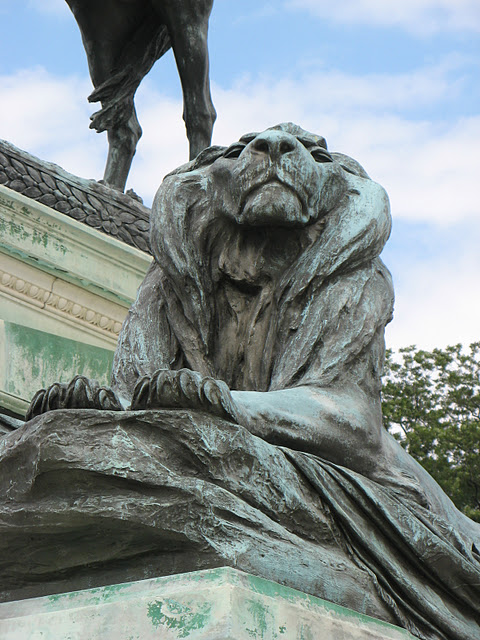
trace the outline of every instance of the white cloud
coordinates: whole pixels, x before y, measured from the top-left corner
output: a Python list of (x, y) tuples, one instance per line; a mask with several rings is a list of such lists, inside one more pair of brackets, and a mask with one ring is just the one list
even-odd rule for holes
[(400, 27), (414, 34), (423, 36), (442, 31), (480, 31), (480, 3), (476, 0), (404, 0), (395, 2), (382, 0), (338, 0), (334, 2), (327, 0), (286, 0), (285, 6), (290, 9), (304, 9), (325, 20), (349, 24), (359, 24), (386, 27)]
[[(214, 135), (214, 144), (228, 144), (247, 131), (258, 130), (281, 121), (291, 120), (326, 136), (331, 149), (348, 153), (358, 159), (372, 176), (388, 189), (395, 218), (427, 222), (438, 230), (439, 224), (454, 226), (461, 220), (469, 220), (472, 238), (479, 235), (478, 175), (480, 140), (480, 116), (439, 123), (413, 120), (398, 111), (398, 101), (428, 99), (421, 82), (437, 86), (436, 100), (440, 100), (449, 92), (449, 82), (436, 68), (416, 71), (411, 82), (404, 76), (385, 76), (388, 92), (373, 77), (354, 78), (341, 74), (328, 74), (279, 80), (245, 78), (229, 89), (213, 86), (214, 100), (219, 116)], [(59, 78), (37, 68), (0, 79), (0, 136), (40, 157), (57, 163), (72, 172), (85, 177), (101, 177), (107, 149), (105, 137), (88, 130), (89, 116), (94, 108), (85, 101), (91, 87), (88, 77)], [(457, 258), (434, 256), (431, 261), (413, 259), (409, 246), (405, 246), (396, 280), (397, 296), (396, 317), (387, 334), (389, 344), (395, 347), (416, 343), (427, 348), (449, 343), (474, 341), (478, 336), (479, 319), (478, 274), (480, 269), (477, 243), (472, 240), (459, 246)], [(129, 183), (149, 204), (164, 174), (188, 159), (181, 101), (164, 98), (147, 77), (138, 94), (137, 107), (144, 134), (135, 157)]]
[[(445, 58), (435, 64), (410, 71), (396, 74), (380, 73), (372, 73), (356, 75), (333, 70), (313, 69), (297, 74), (291, 73), (280, 78), (266, 76), (254, 79), (248, 75), (236, 81), (227, 92), (260, 102), (266, 97), (276, 99), (274, 104), (282, 108), (286, 101), (306, 107), (319, 106), (322, 111), (335, 113), (340, 116), (347, 113), (377, 110), (398, 111), (417, 111), (424, 107), (434, 105), (442, 100), (450, 100), (460, 95), (463, 86), (457, 79), (465, 61), (460, 57), (452, 55)], [(217, 87), (216, 91), (222, 95), (222, 90)]]
[[(383, 133), (380, 145), (373, 144), (366, 152), (370, 157), (368, 165), (375, 178), (385, 186), (390, 195), (394, 213), (404, 218), (414, 220), (427, 220), (433, 223), (446, 225), (468, 219), (477, 220), (480, 212), (478, 196), (478, 170), (480, 166), (480, 115), (437, 126), (427, 123), (417, 126), (409, 126), (406, 122), (389, 123)], [(372, 121), (372, 134), (379, 130)], [(393, 134), (394, 140), (389, 141)]]
[[(411, 260), (409, 253), (409, 247), (405, 247), (404, 259), (398, 256), (393, 271), (396, 299), (394, 321), (387, 327), (386, 334), (387, 346), (395, 349), (413, 344), (425, 349), (429, 349), (460, 343), (467, 345), (480, 339), (480, 298), (477, 294), (480, 269), (480, 254), (478, 250), (478, 242), (470, 241), (474, 238), (480, 238), (480, 223), (474, 223), (470, 229), (472, 236), (465, 239), (456, 256), (449, 255), (446, 261), (443, 255), (429, 256), (429, 260)], [(428, 229), (424, 229), (423, 233), (428, 233)]]
[(41, 68), (19, 71), (16, 75), (0, 77), (0, 136), (19, 147), (43, 158), (61, 165), (66, 169), (86, 177), (98, 176), (103, 163), (102, 157), (106, 142), (88, 129), (91, 108), (85, 98), (91, 90), (91, 85), (88, 79), (75, 77), (59, 78)]
[(143, 135), (137, 148), (127, 186), (132, 188), (150, 204), (156, 191), (162, 180), (164, 175), (176, 167), (188, 161), (188, 143), (182, 118), (182, 104), (180, 100), (173, 100), (163, 96), (147, 81), (139, 92), (137, 103), (137, 110), (143, 131)]

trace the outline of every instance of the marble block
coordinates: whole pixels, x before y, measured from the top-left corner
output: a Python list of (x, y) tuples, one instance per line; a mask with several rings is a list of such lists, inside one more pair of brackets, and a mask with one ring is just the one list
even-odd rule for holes
[(182, 638), (193, 640), (326, 640), (413, 640), (413, 636), (402, 629), (273, 582), (253, 576), (231, 568), (220, 568), (108, 586), (0, 604), (0, 637), (4, 640), (120, 640), (176, 640)]

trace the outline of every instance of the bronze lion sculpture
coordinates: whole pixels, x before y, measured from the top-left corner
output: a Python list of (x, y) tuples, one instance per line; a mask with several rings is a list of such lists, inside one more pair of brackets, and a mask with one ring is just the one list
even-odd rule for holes
[[(12, 444), (1, 465), (18, 464), (40, 446), (34, 469), (17, 491), (29, 529), (30, 562), (38, 573), (41, 534), (55, 521), (63, 552), (57, 567), (66, 588), (229, 565), (288, 585), (407, 628), (420, 639), (467, 640), (478, 635), (480, 608), (480, 527), (458, 511), (436, 483), (383, 428), (380, 397), (385, 325), (392, 319), (393, 289), (390, 274), (379, 257), (390, 232), (389, 200), (383, 188), (371, 180), (356, 161), (340, 153), (329, 153), (324, 139), (289, 123), (244, 136), (228, 148), (212, 147), (166, 177), (154, 201), (151, 220), (151, 243), (154, 260), (122, 328), (113, 368), (112, 389), (104, 389), (82, 378), (39, 392), (32, 402), (28, 424), (10, 437)], [(115, 553), (106, 545), (92, 546), (84, 528), (89, 525), (115, 542)], [(45, 589), (60, 588), (51, 574), (44, 573)], [(73, 530), (75, 546), (66, 535)]]

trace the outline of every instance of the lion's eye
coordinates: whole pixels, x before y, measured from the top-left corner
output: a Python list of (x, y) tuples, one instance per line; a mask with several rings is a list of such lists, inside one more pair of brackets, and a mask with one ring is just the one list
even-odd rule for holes
[(240, 143), (236, 143), (232, 145), (225, 151), (224, 156), (226, 158), (238, 158), (245, 147), (247, 145)]
[(324, 149), (320, 147), (316, 147), (310, 150), (312, 156), (316, 162), (322, 163), (333, 162), (333, 159), (329, 152)]

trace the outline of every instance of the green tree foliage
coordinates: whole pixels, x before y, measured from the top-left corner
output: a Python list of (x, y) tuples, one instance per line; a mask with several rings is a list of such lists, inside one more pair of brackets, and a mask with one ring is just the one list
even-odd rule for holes
[(480, 522), (480, 342), (471, 344), (466, 353), (461, 345), (449, 346), (445, 350), (437, 349), (429, 352), (417, 349), (413, 346), (401, 349), (398, 354), (387, 351), (382, 393), (384, 422), (386, 428), (399, 440), (402, 445), (435, 479), (458, 507), (471, 518)]

